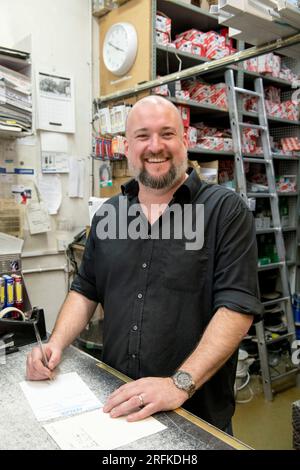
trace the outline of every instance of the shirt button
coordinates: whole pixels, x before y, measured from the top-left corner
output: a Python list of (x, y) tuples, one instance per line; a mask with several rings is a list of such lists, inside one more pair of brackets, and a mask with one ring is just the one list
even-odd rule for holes
[(133, 354), (130, 356), (134, 359), (137, 357), (135, 356), (137, 355)]
[(140, 299), (142, 299), (143, 295), (144, 294), (140, 293), (136, 296)]
[(147, 263), (143, 263), (142, 266), (143, 270), (144, 269), (147, 267)]
[(131, 328), (135, 331), (139, 330), (138, 329), (138, 326), (136, 325), (135, 325)]

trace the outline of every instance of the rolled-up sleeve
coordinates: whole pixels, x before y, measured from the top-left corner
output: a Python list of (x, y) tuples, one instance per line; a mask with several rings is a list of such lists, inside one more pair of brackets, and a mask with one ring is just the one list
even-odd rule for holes
[(97, 302), (99, 301), (98, 299), (96, 286), (95, 263), (95, 223), (93, 223), (88, 237), (83, 255), (82, 261), (80, 265), (79, 271), (74, 280), (71, 286), (70, 290), (75, 291), (85, 296), (90, 300)]
[(214, 311), (221, 307), (226, 307), (237, 312), (247, 314), (251, 314), (255, 316), (255, 321), (259, 320), (263, 312), (263, 307), (259, 299), (258, 290), (257, 261), (257, 248), (256, 235), (254, 221), (252, 214), (240, 198), (235, 195), (231, 199), (231, 207), (222, 223), (219, 225), (217, 237), (217, 244), (215, 260), (214, 293)]

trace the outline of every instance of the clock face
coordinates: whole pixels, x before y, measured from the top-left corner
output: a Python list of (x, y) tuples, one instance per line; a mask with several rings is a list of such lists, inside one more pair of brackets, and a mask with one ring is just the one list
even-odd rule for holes
[(135, 60), (137, 52), (137, 34), (133, 25), (129, 23), (115, 23), (106, 33), (103, 46), (103, 60), (106, 67), (109, 71), (115, 75), (120, 76), (124, 75), (132, 66)]

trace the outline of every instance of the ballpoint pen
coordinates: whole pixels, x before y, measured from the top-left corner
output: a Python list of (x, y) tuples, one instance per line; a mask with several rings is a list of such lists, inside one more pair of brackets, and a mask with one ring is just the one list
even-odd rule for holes
[(41, 351), (43, 358), (44, 365), (49, 369), (49, 365), (47, 357), (44, 349), (43, 346), (39, 331), (36, 323), (34, 321), (33, 326), (34, 324), (34, 329), (37, 341)]

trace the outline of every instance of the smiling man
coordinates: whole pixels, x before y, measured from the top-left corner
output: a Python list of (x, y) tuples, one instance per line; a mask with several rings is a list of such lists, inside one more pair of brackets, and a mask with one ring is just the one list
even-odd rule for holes
[[(94, 217), (79, 273), (63, 306), (50, 339), (45, 348), (49, 362), (49, 369), (43, 365), (40, 350), (35, 347), (28, 357), (27, 373), (28, 379), (37, 380), (50, 377), (61, 358), (63, 349), (75, 339), (91, 318), (98, 302), (104, 307), (103, 361), (135, 380), (120, 387), (107, 400), (103, 410), (115, 417), (126, 415), (129, 421), (139, 420), (162, 410), (172, 410), (182, 405), (188, 410), (224, 430), (229, 431), (234, 408), (234, 386), (238, 345), (250, 327), (254, 315), (259, 316), (263, 311), (257, 296), (257, 266), (256, 237), (252, 214), (238, 195), (217, 185), (208, 185), (200, 181), (195, 171), (187, 168), (187, 144), (181, 119), (175, 106), (162, 97), (150, 96), (138, 101), (129, 113), (127, 124), (126, 157), (135, 177), (122, 188), (123, 195), (111, 198), (107, 203), (114, 208), (117, 220), (110, 221), (117, 226), (116, 236), (103, 238), (97, 236), (97, 228), (103, 217), (103, 213)], [(204, 206), (204, 217), (201, 228), (205, 235), (203, 244), (192, 251), (186, 250), (186, 237), (177, 238), (175, 230), (170, 230), (169, 239), (151, 236), (155, 227), (159, 233), (164, 218), (175, 206), (182, 208), (182, 224), (186, 213), (190, 210), (192, 225), (196, 227), (197, 206)], [(148, 237), (121, 237), (122, 225), (132, 223), (132, 207), (140, 206), (141, 219), (147, 232)], [(119, 212), (120, 198), (126, 201), (129, 216), (124, 220)]]

